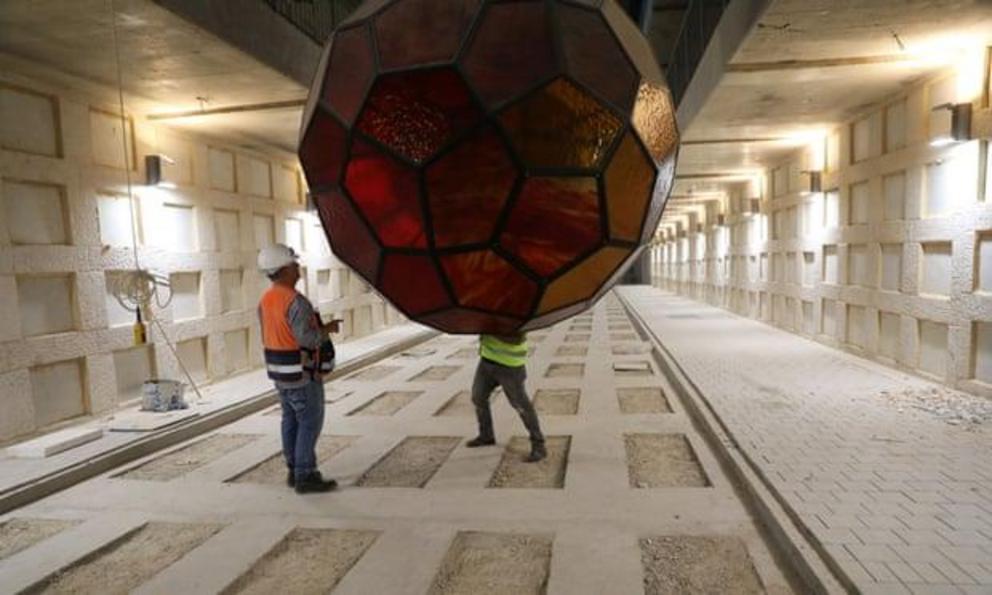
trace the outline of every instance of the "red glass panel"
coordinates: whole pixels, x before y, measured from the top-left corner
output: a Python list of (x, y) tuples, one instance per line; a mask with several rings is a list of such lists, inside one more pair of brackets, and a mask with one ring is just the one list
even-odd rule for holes
[(310, 188), (315, 189), (337, 184), (346, 158), (346, 148), (347, 136), (344, 127), (330, 114), (321, 108), (317, 107), (302, 140), (299, 150), (299, 156)]
[(476, 123), (480, 117), (480, 113), (459, 75), (453, 69), (408, 72), (379, 77), (358, 120), (358, 129), (414, 162), (422, 162), (431, 158), (444, 144)]
[(549, 178), (531, 178), (526, 181), (514, 206), (500, 240), (501, 244), (537, 273), (544, 276), (550, 276), (582, 254), (597, 246), (603, 240), (596, 180), (592, 178)]
[(578, 168), (595, 168), (606, 155), (622, 128), (621, 122), (594, 98), (571, 83), (563, 79), (558, 79), (505, 110), (500, 116), (500, 120), (518, 153), (528, 166), (551, 168), (569, 167)]
[(568, 72), (588, 89), (609, 101), (621, 111), (628, 113), (635, 93), (639, 77), (601, 16), (597, 11), (562, 4), (557, 7), (561, 25), (561, 36)]
[(377, 275), (380, 247), (366, 224), (355, 210), (349, 200), (336, 190), (318, 193), (314, 198), (323, 227), (334, 252), (341, 260), (364, 276), (367, 280), (374, 281)]
[(500, 137), (490, 127), (462, 142), (452, 151), (430, 166), (426, 172), (427, 191), (436, 245), (442, 247), (488, 241), (492, 236), (497, 220), (516, 179), (517, 172)]
[(649, 206), (644, 227), (641, 238), (641, 242), (647, 242), (653, 237), (663, 213), (673, 185), (675, 173), (676, 158), (674, 152), (661, 164), (655, 183), (653, 195)]
[(646, 210), (652, 194), (655, 171), (653, 163), (646, 154), (632, 132), (628, 132), (613, 156), (605, 174), (605, 192), (607, 198), (611, 238), (635, 242), (639, 241)]
[(443, 256), (442, 265), (453, 288), (460, 305), (523, 317), (527, 316), (533, 307), (538, 288), (537, 284), (527, 277), (508, 262), (493, 252), (486, 250)]
[(475, 334), (480, 333), (509, 334), (515, 331), (521, 324), (521, 320), (459, 308), (454, 308), (423, 317), (421, 321), (444, 332), (456, 334)]
[(386, 69), (425, 64), (453, 59), (478, 8), (479, 0), (406, 0), (392, 5), (376, 18), (375, 22), (378, 50), (382, 67)]
[(387, 298), (398, 308), (406, 314), (411, 316), (443, 308), (451, 303), (432, 259), (428, 256), (387, 253), (384, 259), (382, 273), (378, 287)]
[(334, 38), (330, 61), (329, 74), (324, 81), (323, 97), (347, 123), (353, 122), (360, 109), (367, 90), (374, 74), (374, 62), (367, 26), (358, 26), (350, 29), (337, 31)]
[(352, 154), (345, 173), (345, 187), (376, 231), (381, 242), (388, 247), (426, 248), (426, 236), (423, 226), (417, 176), (414, 170), (381, 153), (367, 143), (357, 139), (353, 142)]
[(556, 69), (547, 5), (543, 0), (527, 0), (511, 3), (490, 3), (481, 17), (482, 21), (472, 39), (462, 62), (463, 69), (473, 87), (487, 104), (491, 106), (518, 96), (532, 86), (553, 75)]

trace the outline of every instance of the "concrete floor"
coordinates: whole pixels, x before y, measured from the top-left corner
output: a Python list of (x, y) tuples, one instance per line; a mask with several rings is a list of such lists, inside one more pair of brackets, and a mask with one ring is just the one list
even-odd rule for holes
[[(158, 453), (1, 517), (0, 534), (26, 519), (68, 521), (20, 536), (29, 547), (7, 556), (0, 547), (0, 586), (8, 593), (43, 584), (56, 591), (81, 586), (102, 592), (138, 587), (143, 593), (205, 593), (262, 588), (299, 547), (293, 585), (314, 588), (337, 581), (334, 593), (544, 592), (557, 594), (685, 591), (723, 579), (725, 591), (745, 591), (738, 577), (755, 576), (760, 591), (792, 593), (788, 580), (720, 466), (658, 370), (615, 298), (609, 297), (588, 314), (533, 335), (535, 349), (529, 367), (528, 390), (580, 389), (577, 414), (541, 414), (545, 433), (568, 445), (563, 488), (490, 487), (511, 437), (523, 435), (523, 427), (501, 394), (494, 395), (498, 447), (469, 450), (459, 443), (475, 433), (474, 417), (463, 401), (449, 406), (448, 415), (435, 415), (453, 397), (470, 386), (475, 364), (475, 338), (444, 336), (374, 365), (359, 378), (349, 377), (330, 384), (325, 436), (338, 436), (320, 467), (344, 485), (336, 494), (298, 496), (280, 483), (280, 465), (264, 462), (279, 451), (279, 416), (264, 411), (224, 427), (211, 442), (169, 456)], [(360, 487), (355, 484), (408, 437), (454, 437), (458, 446), (434, 452), (436, 472), (427, 471), (424, 487)], [(672, 460), (649, 460), (635, 472), (629, 470), (625, 437), (637, 434), (685, 435), (699, 465), (683, 455)], [(618, 403), (617, 388), (662, 388), (673, 412), (624, 414)], [(642, 539), (688, 536), (722, 538), (716, 541), (680, 542), (661, 557), (642, 554)], [(513, 452), (504, 460), (519, 483), (545, 486), (554, 464), (521, 471)], [(386, 391), (420, 392), (392, 415), (367, 415), (391, 403), (370, 403)], [(315, 551), (313, 535), (331, 535), (331, 559), (300, 563)], [(614, 370), (615, 363), (650, 362), (649, 375)], [(487, 539), (508, 544), (502, 552), (470, 550)], [(550, 557), (520, 556), (541, 543), (550, 542)], [(701, 476), (709, 487), (668, 486), (680, 478), (698, 482)], [(330, 534), (293, 531), (297, 528), (354, 530)], [(698, 543), (713, 545), (702, 559), (694, 558)], [(660, 560), (664, 567), (644, 568), (641, 560)], [(553, 364), (581, 364), (585, 368), (559, 367), (547, 377)], [(190, 529), (180, 537), (168, 532), (177, 527)], [(53, 573), (73, 566), (53, 583)], [(348, 415), (366, 405), (364, 415)], [(669, 542), (655, 539), (646, 548)]]

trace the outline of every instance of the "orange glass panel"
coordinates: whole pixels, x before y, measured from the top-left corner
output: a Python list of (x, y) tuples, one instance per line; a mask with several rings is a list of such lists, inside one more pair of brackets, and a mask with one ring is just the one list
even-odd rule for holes
[(415, 315), (443, 308), (451, 303), (432, 259), (425, 255), (415, 255), (387, 253), (384, 260), (378, 287), (385, 296), (407, 315)]
[(556, 68), (552, 37), (546, 1), (540, 0), (523, 0), (518, 2), (489, 3), (461, 63), (470, 83), (487, 105), (491, 106), (516, 97), (532, 86), (552, 76)]
[(360, 273), (371, 282), (376, 281), (380, 252), (380, 248), (368, 227), (358, 214), (349, 200), (336, 190), (315, 194), (314, 200), (317, 207), (319, 216), (334, 252), (342, 261)]
[(635, 242), (639, 240), (647, 206), (651, 198), (655, 171), (653, 165), (632, 133), (628, 131), (606, 170), (605, 185), (611, 238)]
[(675, 111), (670, 94), (667, 89), (648, 82), (642, 82), (639, 89), (633, 112), (632, 123), (659, 168), (664, 160), (675, 151), (679, 140), (675, 118)]
[(346, 156), (347, 133), (343, 126), (329, 113), (318, 106), (309, 124), (299, 147), (299, 156), (310, 190), (338, 184)]
[(598, 11), (560, 4), (557, 10), (561, 25), (561, 37), (568, 73), (594, 93), (604, 98), (624, 113), (628, 113), (636, 90), (639, 77)]
[(324, 79), (323, 97), (347, 124), (353, 122), (360, 109), (367, 90), (374, 74), (374, 61), (367, 26), (358, 26), (350, 29), (336, 31), (334, 38), (329, 69), (332, 74)]
[(490, 241), (500, 213), (517, 178), (517, 172), (499, 135), (490, 127), (462, 142), (453, 150), (428, 167), (426, 174), (427, 191), (436, 245), (441, 247)]
[(375, 19), (377, 43), (382, 68), (387, 69), (426, 64), (453, 59), (478, 8), (479, 0), (404, 0), (389, 7)]
[(602, 240), (602, 224), (600, 216), (598, 191), (595, 179), (582, 177), (571, 178), (555, 177), (527, 179), (499, 239), (504, 248), (518, 257), (530, 269), (543, 276), (550, 276), (571, 263), (575, 258), (595, 248)]
[(632, 252), (620, 262), (615, 271), (606, 280), (592, 297), (589, 303), (595, 303), (617, 283), (627, 271), (631, 265), (636, 262), (639, 257), (644, 253), (644, 246)]
[(533, 307), (538, 289), (537, 284), (527, 277), (508, 262), (493, 252), (487, 250), (442, 256), (442, 265), (453, 288), (459, 304), (465, 306), (521, 317), (527, 316)]
[(420, 321), (444, 332), (456, 334), (476, 334), (481, 333), (504, 334), (510, 334), (520, 327), (522, 320), (460, 308), (452, 308), (438, 313), (428, 315), (420, 318)]
[(611, 275), (631, 251), (628, 249), (606, 246), (555, 281), (548, 286), (541, 300), (537, 313), (542, 314), (590, 298)]
[(529, 167), (559, 168), (566, 167), (591, 169), (596, 167), (606, 155), (622, 126), (621, 122), (601, 105), (597, 100), (564, 79), (558, 79), (505, 110), (500, 116), (500, 120), (518, 153)]
[(376, 231), (381, 242), (388, 247), (402, 247), (425, 248), (427, 243), (422, 220), (417, 174), (414, 170), (381, 153), (370, 145), (360, 140), (354, 140), (352, 154), (345, 173), (345, 187)]

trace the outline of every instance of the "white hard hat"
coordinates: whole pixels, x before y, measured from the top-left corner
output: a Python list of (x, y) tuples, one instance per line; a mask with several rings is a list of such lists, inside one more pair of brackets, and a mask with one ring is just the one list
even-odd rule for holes
[(259, 269), (270, 275), (277, 273), (280, 269), (298, 261), (298, 256), (292, 248), (283, 244), (273, 244), (260, 250), (257, 261)]

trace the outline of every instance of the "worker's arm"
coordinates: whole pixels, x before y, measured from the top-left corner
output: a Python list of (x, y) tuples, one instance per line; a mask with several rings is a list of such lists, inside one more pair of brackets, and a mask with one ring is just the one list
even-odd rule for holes
[(309, 349), (317, 349), (327, 336), (327, 332), (317, 325), (312, 306), (305, 297), (298, 295), (290, 305), (287, 313), (291, 329), (300, 346)]

